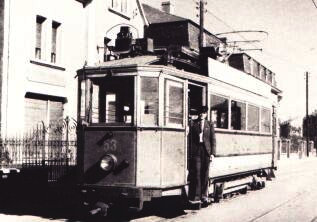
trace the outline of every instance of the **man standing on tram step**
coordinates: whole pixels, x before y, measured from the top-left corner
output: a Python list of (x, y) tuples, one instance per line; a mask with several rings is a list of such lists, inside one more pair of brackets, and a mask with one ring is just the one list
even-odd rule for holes
[(192, 206), (196, 205), (197, 206), (194, 208), (207, 207), (211, 202), (208, 197), (208, 185), (209, 167), (210, 163), (213, 159), (215, 154), (216, 142), (214, 129), (213, 125), (206, 119), (207, 117), (208, 107), (202, 106), (198, 111), (199, 118), (193, 121), (190, 126), (190, 132), (191, 154), (191, 163), (190, 182), (190, 186), (189, 201)]

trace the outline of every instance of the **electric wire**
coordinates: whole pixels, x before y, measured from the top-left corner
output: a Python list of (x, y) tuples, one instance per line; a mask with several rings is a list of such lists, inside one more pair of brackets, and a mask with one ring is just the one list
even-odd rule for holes
[[(264, 50), (260, 51), (264, 54), (265, 54), (270, 57), (273, 57), (283, 62), (288, 64), (290, 63), (298, 67), (295, 68), (302, 70), (306, 70), (307, 68), (300, 64), (297, 64), (296, 62), (283, 58), (285, 57), (278, 56), (272, 53), (267, 50)], [(216, 15), (208, 10), (207, 9), (207, 13), (212, 16), (219, 21), (233, 32), (241, 37), (243, 40), (248, 41), (250, 41), (240, 33), (238, 32), (231, 26), (222, 19), (220, 18)], [(258, 49), (260, 49), (258, 46), (251, 42), (247, 42), (244, 44), (248, 44)], [(207, 23), (211, 26), (213, 25), (207, 20)]]
[[(240, 33), (237, 31), (235, 29), (222, 19), (220, 18), (209, 10), (207, 8), (206, 12), (210, 15), (216, 19), (228, 28), (234, 32), (234, 34), (237, 34), (241, 38), (246, 41), (246, 44), (249, 44), (256, 48), (257, 50), (261, 50), (261, 48), (251, 42), (248, 43), (249, 39), (248, 39)], [(212, 25), (209, 21), (207, 21), (209, 25), (213, 26)]]
[[(260, 49), (257, 45), (252, 42), (248, 42), (249, 40), (244, 36), (240, 33), (238, 32), (230, 25), (222, 19), (220, 18), (209, 10), (207, 8), (206, 13), (213, 17), (220, 22), (229, 29), (236, 34), (241, 38), (247, 42), (244, 44), (248, 44), (251, 45), (257, 49)], [(261, 53), (266, 55), (267, 56), (275, 58), (284, 63), (289, 64), (293, 64), (294, 68), (295, 68), (302, 71), (305, 70), (307, 70), (307, 67), (304, 67), (304, 65), (299, 64), (295, 62), (285, 58), (272, 53), (267, 50), (261, 50), (261, 52)], [(207, 20), (206, 20), (209, 26), (214, 26)], [(317, 78), (317, 76), (312, 75), (313, 78)], [(315, 0), (312, 0), (316, 6), (317, 9), (317, 6), (314, 1)], [(310, 71), (312, 72), (314, 69)], [(267, 33), (266, 31), (265, 33)], [(316, 71), (317, 73), (317, 70)]]
[(315, 8), (317, 8), (317, 4), (316, 4), (315, 0), (312, 0), (313, 3)]

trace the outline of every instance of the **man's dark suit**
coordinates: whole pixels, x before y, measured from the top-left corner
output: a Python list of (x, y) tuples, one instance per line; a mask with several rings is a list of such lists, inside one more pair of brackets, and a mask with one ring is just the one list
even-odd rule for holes
[(201, 120), (197, 119), (192, 122), (190, 130), (190, 154), (191, 158), (190, 187), (191, 187), (190, 191), (190, 200), (196, 201), (204, 199), (207, 199), (208, 179), (209, 174), (210, 156), (215, 154), (215, 150), (216, 142), (214, 128), (212, 124), (208, 120), (204, 120), (203, 133), (203, 139), (201, 143), (199, 136), (201, 132)]

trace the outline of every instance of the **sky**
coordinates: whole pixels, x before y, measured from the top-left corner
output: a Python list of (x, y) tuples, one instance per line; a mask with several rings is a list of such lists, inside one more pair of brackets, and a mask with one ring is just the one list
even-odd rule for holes
[[(214, 34), (232, 31), (251, 30), (260, 30), (268, 33), (268, 36), (262, 32), (231, 34), (225, 35), (230, 40), (259, 40), (260, 42), (245, 44), (241, 43), (240, 48), (244, 49), (257, 48), (263, 50), (248, 51), (244, 51), (261, 63), (276, 73), (277, 87), (283, 91), (283, 98), (280, 103), (279, 113), (281, 120), (285, 120), (292, 119), (293, 125), (301, 125), (302, 121), (302, 117), (306, 115), (306, 87), (305, 72), (309, 71), (309, 114), (317, 109), (317, 68), (316, 64), (317, 52), (317, 9), (311, 0), (207, 0), (205, 19), (205, 25), (208, 30)], [(196, 0), (172, 0), (174, 3), (174, 13), (180, 16), (189, 18), (198, 23), (198, 9), (196, 9)], [(160, 7), (160, 0), (144, 0), (142, 1), (155, 7)]]

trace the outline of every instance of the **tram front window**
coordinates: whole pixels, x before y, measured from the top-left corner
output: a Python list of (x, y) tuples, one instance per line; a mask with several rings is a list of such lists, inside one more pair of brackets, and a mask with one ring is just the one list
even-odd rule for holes
[(115, 125), (128, 124), (130, 125), (133, 124), (134, 118), (133, 116), (134, 112), (134, 81), (133, 77), (111, 77), (103, 80), (94, 81), (93, 85), (92, 108), (92, 123), (102, 123)]
[(184, 109), (183, 104), (184, 106), (184, 87), (182, 83), (170, 80), (166, 80), (165, 89), (165, 111), (164, 109), (165, 125), (167, 126), (182, 127), (183, 125)]
[(152, 125), (157, 126), (158, 124), (158, 103), (159, 99), (158, 88), (159, 81), (158, 83), (158, 78), (145, 77), (141, 77), (141, 98), (140, 102), (141, 118), (140, 117), (141, 124), (146, 125)]

